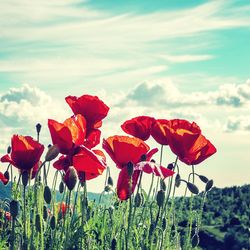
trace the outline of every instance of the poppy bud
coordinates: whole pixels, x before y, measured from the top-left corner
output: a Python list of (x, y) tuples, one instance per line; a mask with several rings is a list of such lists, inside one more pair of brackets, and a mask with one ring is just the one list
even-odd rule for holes
[(64, 177), (64, 181), (66, 185), (70, 191), (73, 190), (77, 182), (77, 173), (74, 167), (70, 166), (66, 172), (65, 176)]
[(106, 192), (110, 192), (111, 190), (111, 188), (108, 184), (106, 187), (105, 185), (104, 191)]
[(51, 200), (51, 192), (49, 187), (47, 186), (45, 186), (44, 191), (44, 199), (47, 204), (50, 204)]
[(59, 192), (62, 193), (64, 192), (64, 183), (61, 181), (59, 185)]
[(140, 160), (142, 161), (146, 161), (147, 158), (145, 154), (142, 155)]
[(196, 232), (196, 235), (195, 233), (191, 239), (192, 247), (194, 248), (198, 246), (199, 244), (199, 236)]
[(113, 238), (111, 242), (111, 250), (116, 250), (116, 248), (117, 242), (115, 238)]
[(37, 134), (39, 134), (41, 130), (41, 126), (42, 127), (40, 123), (38, 123), (37, 122), (36, 127)]
[(199, 192), (199, 190), (197, 186), (192, 183), (188, 182), (187, 185), (188, 188), (190, 192), (194, 194), (198, 194)]
[(160, 207), (162, 207), (164, 203), (165, 196), (165, 192), (163, 190), (159, 190), (157, 194), (156, 201), (157, 199), (157, 205)]
[(128, 162), (127, 167), (128, 176), (131, 177), (132, 177), (134, 171), (134, 167), (132, 162)]
[(12, 217), (15, 218), (17, 217), (19, 210), (19, 202), (15, 200), (12, 200), (10, 203), (10, 212)]
[(152, 236), (153, 232), (155, 228), (155, 224), (153, 223), (150, 224), (149, 232), (149, 236)]
[(50, 147), (49, 148), (45, 157), (45, 161), (51, 161), (55, 159), (58, 155), (59, 153), (59, 149), (57, 145), (54, 145)]
[(162, 226), (163, 232), (166, 228), (166, 224), (167, 224), (165, 216), (162, 220)]
[(29, 173), (27, 171), (23, 171), (22, 174), (22, 182), (24, 187), (26, 187), (28, 183), (29, 177)]
[(179, 174), (177, 174), (175, 180), (175, 186), (178, 188), (179, 187), (181, 183), (181, 179)]
[(41, 232), (41, 225), (40, 214), (36, 214), (35, 221), (36, 230), (39, 232)]
[(113, 180), (111, 176), (109, 176), (108, 179), (107, 183), (109, 184), (107, 185), (113, 186)]
[(142, 204), (142, 197), (141, 193), (137, 193), (134, 200), (135, 207), (140, 207)]
[(174, 168), (174, 167), (173, 163), (169, 163), (171, 164), (168, 164), (167, 168), (171, 170), (175, 169)]
[(205, 190), (207, 193), (213, 186), (213, 180), (212, 179), (208, 181), (206, 185)]
[(11, 146), (8, 146), (7, 150), (7, 154), (10, 154), (11, 152)]
[(50, 222), (50, 226), (52, 230), (54, 230), (56, 226), (56, 222), (54, 214), (51, 218)]
[[(5, 171), (4, 176), (9, 182), (10, 177), (9, 172), (10, 171)], [(8, 183), (7, 181), (5, 185)]]
[(166, 185), (164, 180), (162, 179), (160, 179), (160, 188), (164, 191), (166, 191)]
[(199, 176), (200, 180), (205, 183), (207, 183), (208, 182), (208, 178), (206, 176), (200, 175)]
[(47, 207), (45, 205), (43, 208), (43, 218), (46, 222), (48, 215)]

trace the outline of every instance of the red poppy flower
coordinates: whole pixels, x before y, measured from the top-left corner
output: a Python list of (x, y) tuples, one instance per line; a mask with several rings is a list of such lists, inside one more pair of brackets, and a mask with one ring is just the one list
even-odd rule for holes
[(135, 138), (127, 136), (120, 136), (116, 135), (103, 140), (103, 147), (109, 155), (114, 162), (116, 163), (117, 167), (121, 169), (125, 166), (126, 166), (128, 162), (131, 162), (135, 164), (139, 162), (141, 158), (142, 155), (146, 155), (150, 148), (149, 147), (145, 142), (138, 138)]
[(93, 129), (95, 129), (101, 127), (101, 121), (107, 116), (109, 109), (109, 107), (102, 101), (96, 96), (86, 95), (84, 95), (80, 97), (72, 96), (67, 96), (65, 99), (75, 115), (80, 114), (84, 116), (87, 122), (87, 129), (88, 127), (87, 136), (91, 131)]
[(77, 115), (67, 119), (62, 123), (60, 123), (54, 120), (50, 119), (48, 121), (48, 125), (50, 132), (53, 144), (58, 146), (60, 153), (64, 154), (68, 154), (72, 149), (75, 145), (80, 145), (84, 144), (85, 137), (86, 133), (86, 122), (85, 118), (81, 115)]
[(3, 184), (6, 185), (9, 181), (10, 180), (6, 178), (2, 172), (0, 172), (0, 182), (1, 180)]
[[(140, 139), (126, 136), (113, 136), (103, 141), (103, 147), (110, 156), (111, 158), (121, 170), (119, 174), (117, 185), (117, 194), (120, 200), (124, 200), (128, 199), (135, 189), (138, 181), (139, 176), (142, 171), (148, 173), (153, 173), (158, 176), (165, 178), (174, 174), (174, 172), (170, 170), (169, 171), (162, 167), (158, 166), (152, 162), (148, 162), (154, 154), (159, 150), (153, 149), (149, 152), (149, 147), (145, 142)], [(128, 174), (127, 166), (128, 162), (134, 163), (134, 171), (132, 177), (131, 188), (130, 185), (130, 178)], [(145, 162), (141, 162), (142, 155), (145, 155), (146, 160)]]
[(124, 122), (121, 126), (121, 127), (123, 130), (125, 132), (131, 135), (141, 139), (145, 141), (146, 140), (150, 137), (151, 132), (151, 128), (153, 123), (155, 119), (151, 117), (147, 116), (140, 116), (133, 118)]
[(151, 134), (155, 141), (162, 145), (168, 145), (168, 140), (166, 132), (167, 128), (168, 130), (169, 125), (169, 121), (164, 119), (157, 119), (153, 124), (151, 130)]
[(65, 215), (68, 209), (72, 210), (72, 206), (68, 206), (65, 202), (60, 202), (62, 203), (58, 203), (58, 208), (59, 218), (64, 218)]
[(33, 138), (29, 136), (13, 135), (12, 139), (11, 140), (11, 147), (12, 149), (10, 155), (6, 155), (1, 158), (2, 163), (3, 162), (8, 162), (12, 164), (14, 166), (22, 171), (30, 171), (39, 161), (42, 154), (44, 150), (44, 146), (38, 142), (34, 140), (33, 139)]
[(91, 150), (83, 146), (80, 146), (75, 149), (73, 154), (65, 156), (61, 156), (53, 165), (57, 170), (64, 170), (65, 173), (69, 167), (72, 166), (76, 169), (79, 177), (80, 181), (89, 180), (97, 177), (103, 173), (103, 172), (106, 168), (106, 160), (104, 155), (102, 151), (100, 150)]
[(199, 127), (195, 122), (191, 123), (185, 120), (174, 119), (169, 121), (170, 126), (166, 130), (167, 135), (170, 147), (173, 153), (177, 155), (181, 161), (189, 165), (195, 165), (200, 163), (215, 153), (216, 149), (213, 144), (202, 135)]
[(94, 150), (92, 151), (85, 147), (79, 147), (78, 151), (77, 152), (73, 157), (73, 165), (77, 171), (79, 176), (80, 181), (89, 180), (97, 177), (103, 173), (103, 172), (106, 168), (106, 160), (104, 155), (102, 151), (98, 150)]

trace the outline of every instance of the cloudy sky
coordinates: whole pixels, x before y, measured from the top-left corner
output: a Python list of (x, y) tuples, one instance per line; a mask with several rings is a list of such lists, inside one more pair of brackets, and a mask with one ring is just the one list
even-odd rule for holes
[[(54, 0), (46, 1), (10, 0), (0, 2), (0, 130), (0, 155), (4, 154), (13, 133), (17, 133), (35, 136), (34, 126), (38, 122), (43, 124), (42, 141), (46, 144), (50, 142), (47, 126), (47, 118), (53, 118), (62, 121), (72, 114), (64, 101), (64, 96), (88, 94), (98, 95), (111, 109), (103, 127), (103, 136), (107, 137), (114, 134), (123, 134), (119, 126), (124, 120), (140, 115), (151, 115), (157, 118), (183, 118), (196, 122), (200, 125), (205, 136), (211, 140), (218, 149), (218, 153), (197, 167), (197, 172), (207, 175), (215, 180), (215, 184), (219, 187), (249, 183), (250, 171), (250, 161), (248, 156), (250, 152), (250, 78), (249, 72), (250, 58), (250, 3), (246, 1), (200, 1), (196, 0), (184, 1), (108, 1)], [(174, 157), (166, 147), (164, 154), (164, 164), (174, 161)], [(90, 184), (94, 191), (100, 191), (103, 180), (99, 179), (96, 184)], [(191, 169), (183, 165), (183, 173), (186, 174)], [(111, 163), (114, 176), (118, 175)], [(5, 166), (1, 163), (0, 170), (4, 170)]]

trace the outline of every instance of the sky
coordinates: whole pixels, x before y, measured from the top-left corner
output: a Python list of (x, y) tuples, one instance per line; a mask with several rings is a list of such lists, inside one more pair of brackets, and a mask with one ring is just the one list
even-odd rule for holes
[[(218, 152), (206, 161), (196, 166), (197, 173), (206, 175), (214, 180), (216, 186), (222, 187), (249, 183), (250, 173), (250, 161), (248, 156), (250, 152), (250, 48), (250, 3), (246, 1), (200, 1), (196, 0), (184, 1), (122, 1), (38, 0), (34, 1), (22, 0), (0, 1), (0, 132), (0, 155), (4, 154), (13, 134), (18, 134), (35, 136), (35, 124), (39, 122), (43, 125), (41, 137), (41, 142), (47, 144), (51, 142), (47, 126), (47, 119), (51, 118), (62, 122), (72, 114), (64, 99), (67, 95), (95, 94), (110, 107), (110, 112), (103, 125), (102, 136), (106, 138), (115, 134), (124, 134), (119, 126), (127, 119), (141, 115), (148, 115), (158, 118), (170, 119), (179, 118), (194, 121), (201, 127), (203, 133), (216, 147)], [(104, 181), (102, 177), (89, 184), (90, 190), (97, 193), (102, 190)], [(173, 161), (175, 157), (166, 146), (164, 150), (163, 165)], [(108, 161), (115, 180), (118, 172), (112, 162)], [(190, 171), (190, 167), (180, 164), (184, 177)], [(4, 171), (6, 164), (0, 164), (0, 171)], [(156, 145), (151, 138), (148, 143), (152, 146)]]

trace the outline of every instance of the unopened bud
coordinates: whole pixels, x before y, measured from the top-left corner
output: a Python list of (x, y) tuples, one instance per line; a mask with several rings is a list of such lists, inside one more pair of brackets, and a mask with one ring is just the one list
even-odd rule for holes
[(199, 192), (199, 190), (197, 186), (192, 183), (188, 182), (187, 185), (188, 188), (190, 192), (194, 194), (198, 194)]
[(39, 134), (41, 130), (41, 126), (42, 127), (40, 123), (38, 123), (37, 122), (36, 127), (37, 134)]
[(11, 148), (12, 150), (11, 146), (8, 146), (7, 150), (7, 154), (10, 154), (11, 152)]
[(56, 225), (56, 222), (54, 214), (51, 218), (50, 222), (50, 226), (52, 230), (54, 230)]
[(164, 231), (166, 228), (167, 223), (166, 220), (165, 216), (162, 220), (162, 230)]
[(107, 183), (109, 184), (107, 185), (113, 186), (113, 180), (111, 176), (109, 176), (108, 179)]
[(134, 204), (135, 202), (135, 207), (140, 207), (142, 204), (142, 197), (141, 193), (137, 193), (135, 197)]
[(49, 187), (47, 186), (45, 186), (44, 191), (44, 199), (47, 204), (50, 204), (51, 200), (51, 192)]
[(12, 217), (15, 218), (16, 218), (19, 212), (19, 202), (15, 200), (12, 200), (10, 203), (10, 212)]
[(43, 208), (43, 218), (46, 222), (48, 215), (47, 207), (45, 205)]
[(177, 174), (175, 178), (175, 186), (178, 188), (179, 187), (181, 183), (181, 179), (179, 174)]
[(164, 191), (166, 191), (166, 185), (164, 180), (162, 179), (160, 179), (160, 188)]
[(28, 183), (29, 178), (29, 174), (28, 171), (23, 171), (22, 174), (22, 182), (24, 187), (26, 187)]
[(8, 181), (10, 178), (9, 171), (5, 171), (4, 176)]
[(64, 192), (64, 183), (61, 181), (59, 185), (59, 192), (62, 193)]
[(171, 170), (175, 169), (174, 168), (174, 167), (173, 163), (169, 163), (171, 164), (168, 164), (167, 168)]
[(105, 185), (104, 191), (106, 192), (110, 192), (111, 190), (111, 188), (108, 184), (106, 187)]
[(213, 186), (213, 180), (212, 179), (208, 181), (206, 185), (205, 190), (207, 193)]
[(70, 191), (73, 190), (77, 182), (77, 173), (74, 167), (70, 166), (66, 172), (65, 176), (64, 177), (64, 181), (66, 185)]
[(117, 243), (117, 242), (115, 238), (113, 238), (111, 242), (111, 250), (116, 250), (117, 248), (116, 249)]
[(207, 183), (209, 181), (207, 177), (202, 175), (199, 175), (200, 180), (205, 183)]
[(163, 190), (159, 190), (157, 194), (156, 201), (157, 199), (157, 205), (160, 207), (162, 207), (164, 203), (165, 196), (165, 192)]
[(50, 147), (49, 148), (45, 157), (45, 161), (51, 161), (55, 159), (58, 155), (59, 153), (59, 149), (57, 145), (54, 145)]
[(142, 161), (146, 161), (147, 157), (144, 153), (143, 155), (142, 155), (140, 160)]
[(36, 230), (39, 232), (41, 232), (41, 221), (40, 214), (36, 214), (35, 221)]
[(128, 162), (127, 167), (128, 176), (131, 177), (132, 177), (134, 171), (134, 167), (132, 162)]
[(191, 239), (192, 247), (194, 248), (198, 246), (199, 244), (199, 236), (196, 232), (196, 235), (195, 233)]

